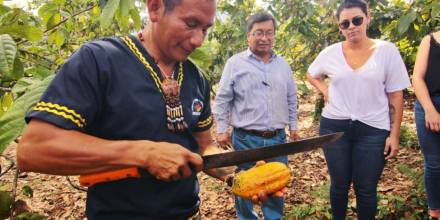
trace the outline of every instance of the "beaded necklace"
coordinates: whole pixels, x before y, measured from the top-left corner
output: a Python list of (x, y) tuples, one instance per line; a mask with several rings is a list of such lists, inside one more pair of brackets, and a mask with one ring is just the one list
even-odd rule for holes
[[(165, 101), (166, 112), (167, 118), (167, 128), (171, 131), (176, 133), (180, 133), (185, 131), (188, 127), (184, 119), (183, 108), (180, 99), (180, 90), (183, 80), (183, 66), (182, 62), (179, 62), (178, 69), (178, 73), (177, 80), (174, 79), (174, 71), (168, 78), (161, 70), (160, 72), (163, 77), (163, 81), (161, 81), (159, 76), (139, 50), (133, 41), (130, 37), (126, 36), (121, 38), (123, 41), (137, 58), (142, 62), (151, 75), (159, 91), (162, 95)], [(143, 40), (140, 36), (141, 42)]]

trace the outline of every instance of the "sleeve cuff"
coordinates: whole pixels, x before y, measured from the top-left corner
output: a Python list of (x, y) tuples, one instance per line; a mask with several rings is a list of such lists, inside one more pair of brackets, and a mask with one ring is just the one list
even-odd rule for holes
[(203, 131), (208, 129), (212, 126), (213, 122), (213, 118), (211, 114), (209, 117), (203, 120), (200, 120), (197, 124), (197, 130), (199, 131)]

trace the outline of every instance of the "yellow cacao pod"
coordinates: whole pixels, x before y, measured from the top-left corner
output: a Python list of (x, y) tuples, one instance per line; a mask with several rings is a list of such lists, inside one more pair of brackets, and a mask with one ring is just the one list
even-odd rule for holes
[(253, 195), (258, 195), (259, 191), (264, 191), (269, 194), (276, 192), (282, 189), (287, 185), (291, 178), (291, 172), (289, 168), (283, 163), (279, 162), (270, 162), (260, 166), (254, 167), (248, 170), (240, 172), (235, 176), (234, 181), (232, 187), (232, 192), (236, 195), (244, 198), (251, 199)]

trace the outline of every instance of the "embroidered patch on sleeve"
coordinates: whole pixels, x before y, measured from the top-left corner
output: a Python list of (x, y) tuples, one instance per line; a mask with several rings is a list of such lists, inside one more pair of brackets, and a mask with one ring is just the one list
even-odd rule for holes
[(192, 115), (197, 115), (197, 116), (201, 114), (202, 111), (204, 106), (202, 101), (198, 99), (194, 99), (192, 103), (191, 110), (192, 108)]
[(39, 111), (44, 111), (64, 118), (72, 122), (78, 126), (78, 127), (82, 128), (86, 125), (86, 121), (81, 115), (77, 113), (73, 110), (68, 108), (68, 107), (57, 104), (46, 102), (38, 102), (36, 106), (32, 110)]

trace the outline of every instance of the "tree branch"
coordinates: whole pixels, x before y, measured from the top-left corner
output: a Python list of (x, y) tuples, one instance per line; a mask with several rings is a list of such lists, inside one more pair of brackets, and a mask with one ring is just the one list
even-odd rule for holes
[(85, 9), (74, 14), (68, 18), (66, 18), (61, 21), (55, 25), (43, 32), (46, 33), (52, 30), (57, 28), (59, 26), (64, 23), (68, 20), (77, 16), (88, 11), (92, 10), (96, 5), (94, 4), (89, 7)]
[[(19, 52), (30, 55), (34, 57), (36, 57), (40, 59), (42, 59), (48, 62), (52, 65), (57, 65), (56, 62), (49, 59), (45, 57), (31, 52), (21, 49), (19, 49)], [(35, 63), (42, 66), (47, 67), (47, 66), (42, 65), (38, 63)]]
[(0, 169), (1, 174), (0, 172), (0, 177), (7, 173), (7, 172), (13, 168), (15, 164), (13, 160), (10, 158), (6, 156), (2, 155), (0, 155), (0, 157), (2, 157), (9, 161), (10, 163), (10, 165), (2, 172)]
[[(57, 28), (62, 24), (66, 22), (66, 21), (79, 15), (88, 11), (92, 10), (97, 5), (93, 4), (92, 5), (85, 9), (76, 13), (69, 17), (64, 19), (58, 23), (44, 31), (44, 33), (46, 33), (53, 30)], [(24, 43), (28, 41), (28, 39), (23, 39), (23, 40), (17, 43), (17, 45), (23, 44)]]

